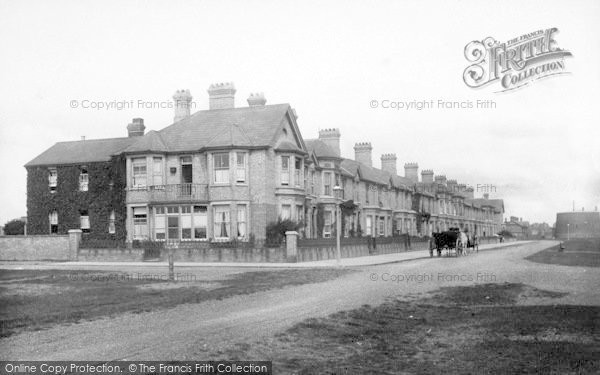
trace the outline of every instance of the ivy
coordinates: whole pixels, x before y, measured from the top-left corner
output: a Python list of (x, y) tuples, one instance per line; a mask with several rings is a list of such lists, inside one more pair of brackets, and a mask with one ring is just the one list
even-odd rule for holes
[[(80, 229), (80, 215), (81, 211), (87, 211), (90, 219), (90, 232), (84, 234), (84, 239), (124, 241), (126, 237), (125, 223), (126, 219), (125, 196), (126, 192), (125, 159), (120, 155), (107, 162), (86, 163), (89, 178), (88, 191), (79, 191), (79, 178), (81, 165), (69, 165), (57, 166), (57, 186), (55, 192), (51, 192), (48, 185), (48, 166), (36, 166), (27, 168), (27, 200), (28, 234), (49, 234), (50, 227), (49, 215), (54, 209), (58, 213), (58, 234), (66, 234), (71, 229)], [(114, 209), (115, 215), (115, 234), (108, 234), (110, 214)]]

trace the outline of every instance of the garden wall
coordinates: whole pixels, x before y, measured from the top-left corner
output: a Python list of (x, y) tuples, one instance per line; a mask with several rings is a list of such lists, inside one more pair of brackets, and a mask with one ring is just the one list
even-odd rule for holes
[(43, 261), (47, 260), (62, 261), (75, 260), (75, 253), (70, 246), (69, 235), (29, 235), (25, 236), (22, 235), (18, 236), (0, 236), (0, 261)]

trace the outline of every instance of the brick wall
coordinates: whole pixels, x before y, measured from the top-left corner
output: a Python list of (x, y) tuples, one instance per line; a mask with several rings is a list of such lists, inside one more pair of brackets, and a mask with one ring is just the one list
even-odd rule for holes
[(39, 261), (46, 260), (65, 261), (70, 260), (69, 239), (69, 235), (30, 235), (26, 236), (4, 236), (0, 237), (0, 261)]

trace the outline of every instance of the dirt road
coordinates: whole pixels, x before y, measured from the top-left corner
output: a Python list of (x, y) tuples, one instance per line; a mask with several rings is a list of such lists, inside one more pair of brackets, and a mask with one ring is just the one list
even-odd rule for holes
[[(366, 267), (355, 273), (325, 283), (311, 284), (197, 304), (180, 305), (167, 310), (138, 314), (129, 314), (66, 326), (61, 326), (42, 331), (19, 334), (0, 341), (1, 360), (146, 360), (153, 359), (172, 360), (211, 359), (210, 356), (234, 342), (268, 339), (278, 332), (306, 318), (324, 316), (340, 310), (352, 309), (365, 304), (377, 305), (389, 297), (406, 296), (429, 292), (440, 287), (489, 282), (521, 282), (541, 289), (569, 293), (563, 297), (549, 301), (556, 304), (579, 304), (600, 305), (600, 268), (555, 266), (529, 262), (522, 258), (555, 244), (550, 242), (536, 242), (503, 249), (484, 251), (467, 257), (424, 259), (401, 263)], [(547, 303), (542, 300), (531, 300), (530, 303)]]

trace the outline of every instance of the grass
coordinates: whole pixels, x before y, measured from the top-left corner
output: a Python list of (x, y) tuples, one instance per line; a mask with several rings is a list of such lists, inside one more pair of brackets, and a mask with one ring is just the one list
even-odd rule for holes
[(526, 258), (528, 260), (535, 262), (547, 264), (553, 264), (571, 266), (600, 267), (600, 239), (576, 239), (563, 242), (564, 250), (560, 251), (560, 245), (547, 249), (541, 251)]
[(411, 301), (394, 300), (377, 307), (365, 306), (355, 310), (337, 313), (322, 319), (310, 319), (298, 324), (270, 341), (236, 345), (225, 351), (216, 354), (232, 360), (255, 359), (272, 360), (275, 373), (314, 374), (353, 374), (364, 373), (391, 374), (403, 373), (486, 374), (539, 373), (596, 373), (600, 365), (600, 307), (551, 305), (547, 306), (526, 306), (514, 304), (530, 296), (552, 298), (560, 296), (556, 293), (538, 290), (521, 284), (485, 284), (468, 287), (444, 288), (431, 296)]
[(170, 308), (180, 304), (191, 303), (198, 303), (209, 300), (218, 300), (237, 295), (249, 294), (288, 286), (327, 281), (353, 271), (333, 269), (314, 269), (300, 270), (289, 269), (281, 270), (250, 272), (235, 274), (224, 280), (205, 282), (173, 282), (125, 277), (123, 273), (87, 271), (51, 270), (3, 270), (0, 274), (0, 337), (4, 337), (28, 330), (37, 330), (65, 323), (74, 323), (84, 320), (115, 316), (126, 312), (135, 313)]

